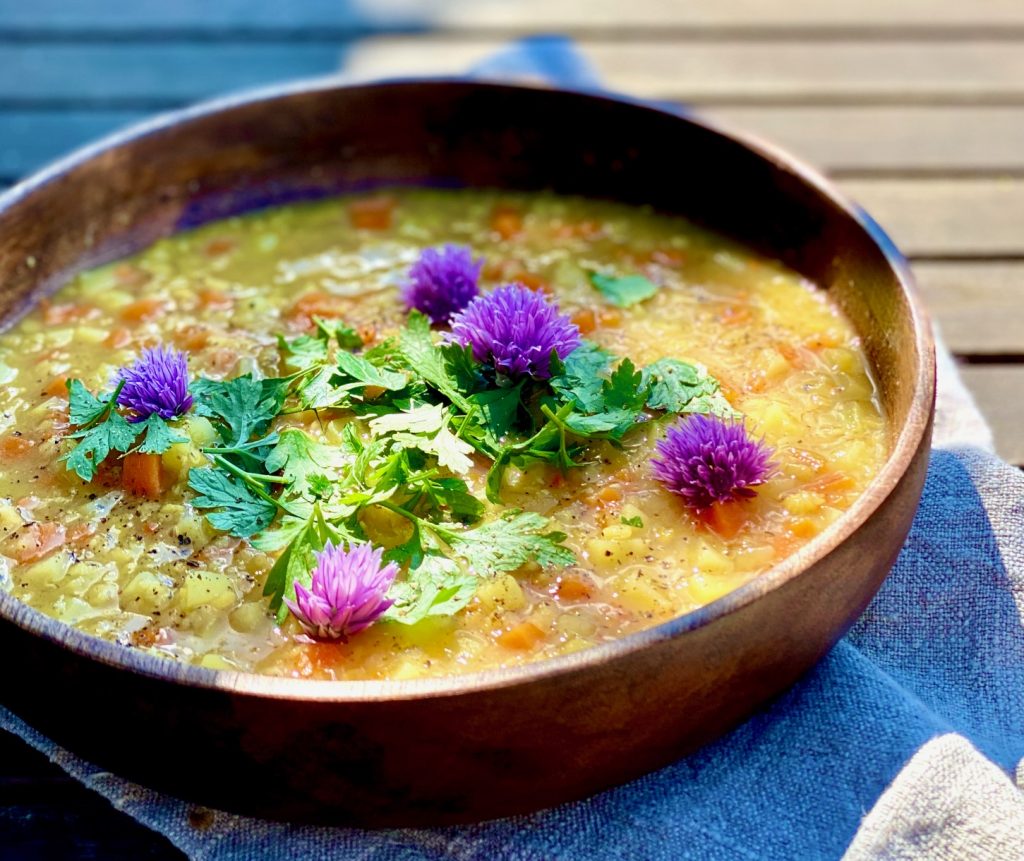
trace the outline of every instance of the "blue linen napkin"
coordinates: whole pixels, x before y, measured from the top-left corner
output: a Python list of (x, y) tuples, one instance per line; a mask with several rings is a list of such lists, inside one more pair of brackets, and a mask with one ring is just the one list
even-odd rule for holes
[[(1, 707), (0, 726), (16, 733), (119, 808), (170, 839), (192, 858), (231, 861), (284, 857), (378, 861), (553, 861), (795, 859), (943, 859), (1023, 857), (1024, 798), (1008, 779), (1024, 758), (1024, 475), (991, 455), (989, 434), (941, 345), (936, 439), (923, 500), (909, 539), (888, 580), (855, 628), (807, 676), (771, 706), (716, 743), (660, 771), (590, 799), (523, 817), (454, 828), (373, 831), (296, 826), (238, 817), (215, 811), (197, 818), (193, 805), (145, 789), (101, 770), (57, 746)], [(473, 70), (485, 77), (540, 77), (584, 89), (598, 87), (597, 77), (563, 39), (526, 39)]]

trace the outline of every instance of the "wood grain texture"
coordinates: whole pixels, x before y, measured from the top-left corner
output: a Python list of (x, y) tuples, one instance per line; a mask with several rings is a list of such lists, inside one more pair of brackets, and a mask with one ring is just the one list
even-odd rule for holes
[[(686, 102), (733, 101), (748, 103), (782, 101), (879, 102), (991, 100), (1024, 101), (1024, 53), (1016, 42), (997, 41), (837, 41), (815, 42), (794, 38), (757, 42), (692, 42), (583, 40), (580, 45), (610, 88), (645, 97), (673, 99)], [(356, 75), (374, 77), (387, 74), (450, 74), (471, 67), (501, 47), (501, 39), (463, 39), (441, 36), (385, 36), (366, 39), (353, 46), (347, 69)]]
[(997, 451), (1008, 462), (1024, 467), (1024, 398), (1020, 397), (1024, 389), (1024, 364), (967, 365), (960, 368), (963, 378), (982, 412), (990, 422), (994, 432)]
[(216, 4), (200, 0), (137, 0), (131, 4), (116, 0), (92, 0), (87, 4), (53, 0), (0, 0), (0, 20), (4, 29), (32, 31), (121, 32), (181, 30), (200, 31), (240, 30), (263, 31), (336, 29), (371, 25), (392, 27), (410, 23), (454, 30), (488, 28), (513, 31), (549, 29), (590, 30), (601, 28), (620, 30), (623, 26), (650, 28), (719, 29), (725, 28), (760, 29), (796, 28), (810, 30), (831, 27), (849, 29), (905, 27), (955, 32), (965, 26), (1002, 27), (1024, 25), (1024, 7), (1016, 0), (976, 0), (970, 3), (954, 0), (860, 0), (856, 3), (822, 2), (818, 0), (789, 0), (783, 3), (767, 3), (762, 0), (634, 0), (625, 6), (617, 0), (479, 0), (305, 0), (301, 3), (284, 3), (274, 0), (220, 0)]
[(1024, 262), (1005, 263), (982, 261), (970, 262), (917, 263), (913, 268), (928, 308), (940, 326), (947, 344), (955, 354), (973, 356), (1024, 356)]
[(843, 172), (915, 173), (1024, 171), (1024, 106), (820, 106), (720, 107), (712, 103), (701, 108), (700, 113), (733, 127), (761, 135), (828, 170)]
[(945, 256), (966, 255), (998, 257), (1024, 255), (1024, 180), (994, 178), (935, 179), (929, 178), (892, 179), (851, 179), (840, 183), (841, 188), (866, 208), (892, 236), (905, 253), (918, 256)]

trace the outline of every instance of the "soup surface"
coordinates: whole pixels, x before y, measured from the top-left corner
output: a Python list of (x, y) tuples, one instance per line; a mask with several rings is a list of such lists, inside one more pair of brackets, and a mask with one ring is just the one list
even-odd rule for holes
[[(859, 496), (887, 455), (887, 429), (857, 336), (825, 294), (791, 271), (677, 219), (619, 205), (571, 198), (478, 191), (397, 190), (266, 210), (168, 238), (127, 260), (84, 273), (0, 336), (0, 586), (40, 611), (102, 638), (207, 667), (330, 679), (399, 678), (462, 673), (556, 656), (626, 635), (707, 604), (752, 579), (825, 529)], [(448, 243), (471, 249), (482, 295), (510, 282), (525, 285), (578, 329), (583, 344), (535, 377), (512, 374), (445, 345), (445, 327), (410, 314), (398, 295), (424, 250)], [(288, 609), (326, 542), (371, 542), (399, 567), (389, 609), (364, 630), (317, 638)], [(658, 441), (702, 412), (747, 436), (747, 445), (770, 455), (770, 467), (745, 493), (703, 506), (663, 485), (650, 464)], [(187, 356), (192, 405), (149, 429), (108, 400), (120, 373), (157, 345)], [(96, 442), (108, 430), (109, 456)]]

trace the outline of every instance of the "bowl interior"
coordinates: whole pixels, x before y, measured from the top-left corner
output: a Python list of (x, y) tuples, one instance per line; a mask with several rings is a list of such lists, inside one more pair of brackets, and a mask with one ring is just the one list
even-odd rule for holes
[[(550, 90), (455, 81), (418, 81), (347, 87), (326, 80), (220, 102), (153, 121), (75, 155), (12, 190), (0, 200), (0, 328), (79, 270), (129, 254), (176, 230), (263, 206), (383, 185), (423, 184), (555, 191), (638, 204), (685, 217), (778, 260), (832, 292), (861, 334), (892, 429), (892, 454), (867, 499), (797, 557), (779, 566), (792, 574), (848, 535), (895, 484), (925, 432), (932, 398), (929, 332), (910, 291), (906, 266), (883, 234), (806, 168), (766, 146), (727, 135), (700, 122), (623, 100)], [(728, 599), (694, 615), (688, 624), (699, 625), (730, 607)], [(113, 661), (106, 646), (95, 651)], [(214, 675), (196, 668), (196, 678)]]

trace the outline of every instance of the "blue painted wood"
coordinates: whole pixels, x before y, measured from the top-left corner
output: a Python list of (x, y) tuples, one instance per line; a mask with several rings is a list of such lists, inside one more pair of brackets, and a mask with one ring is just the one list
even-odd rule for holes
[(291, 42), (280, 44), (227, 42), (213, 43), (172, 42), (148, 45), (126, 44), (0, 44), (0, 107), (56, 107), (157, 108), (179, 104), (230, 91), (266, 83), (335, 72), (340, 68), (349, 43), (342, 41), (336, 44)]
[(94, 33), (185, 32), (223, 32), (314, 31), (321, 30), (363, 32), (385, 28), (417, 28), (425, 24), (430, 5), (426, 2), (383, 3), (372, 0), (301, 0), (295, 3), (284, 0), (112, 0), (90, 0), (86, 2), (71, 0), (0, 0), (0, 32), (23, 32), (46, 36), (69, 31), (80, 34)]
[(109, 132), (140, 120), (149, 115), (145, 111), (117, 110), (88, 111), (84, 110), (43, 110), (39, 111), (0, 111), (0, 181), (8, 184), (78, 147), (92, 142)]

